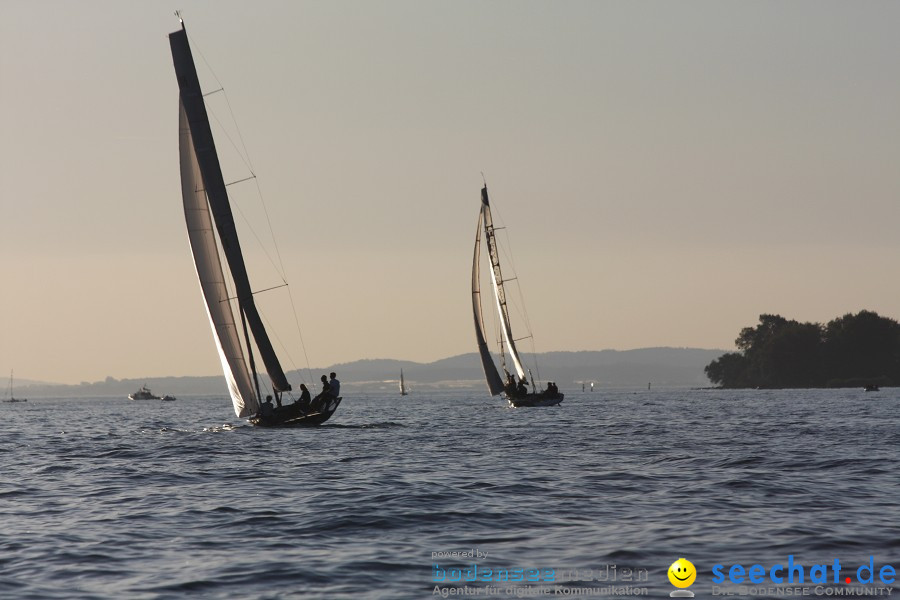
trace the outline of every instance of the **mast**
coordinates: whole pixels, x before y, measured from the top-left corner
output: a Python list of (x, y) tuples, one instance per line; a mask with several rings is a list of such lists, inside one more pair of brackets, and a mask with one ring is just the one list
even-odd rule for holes
[(482, 202), (482, 207), (481, 211), (484, 227), (486, 241), (492, 266), (491, 273), (491, 279), (501, 324), (501, 331), (517, 374), (521, 380), (526, 378), (526, 371), (521, 362), (512, 333), (505, 294), (504, 283), (500, 266), (499, 251), (495, 237), (495, 229), (493, 224), (486, 184), (481, 190)]
[(248, 326), (275, 391), (282, 392), (291, 389), (270, 341), (256, 306), (244, 261), (215, 146), (204, 101), (185, 28), (171, 33), (169, 39), (180, 92), (181, 105), (185, 115), (205, 194), (236, 290), (239, 311)]

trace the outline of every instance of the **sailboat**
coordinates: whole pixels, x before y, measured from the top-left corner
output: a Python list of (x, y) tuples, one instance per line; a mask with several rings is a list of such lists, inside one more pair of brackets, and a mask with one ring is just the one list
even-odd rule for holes
[(7, 394), (9, 396), (2, 401), (5, 402), (14, 403), (19, 402), (27, 402), (27, 399), (21, 398), (15, 398), (13, 394), (13, 371), (11, 371), (9, 383)]
[[(179, 147), (182, 194), (187, 228), (193, 257), (213, 335), (236, 416), (249, 418), (251, 424), (263, 426), (288, 426), (317, 425), (329, 419), (342, 401), (340, 397), (317, 397), (310, 405), (298, 402), (281, 407), (281, 397), (291, 389), (257, 308), (243, 256), (197, 73), (183, 20), (181, 29), (170, 34), (169, 38), (179, 89)], [(279, 407), (275, 408), (269, 398), (262, 402), (254, 346), (269, 377)], [(229, 295), (220, 249), (235, 289)]]
[[(516, 340), (513, 336), (506, 299), (506, 293), (501, 270), (499, 250), (497, 244), (486, 184), (481, 191), (481, 205), (476, 233), (472, 272), (472, 299), (476, 338), (489, 392), (493, 396), (504, 394), (511, 407), (555, 406), (561, 403), (564, 397), (553, 382), (548, 383), (547, 387), (538, 392), (533, 376), (530, 382), (532, 392), (528, 390), (530, 372), (526, 371), (516, 346)], [(491, 263), (490, 273), (494, 302), (498, 311), (500, 335), (500, 358), (504, 376), (500, 375), (486, 340), (480, 290), (480, 258), (482, 229)], [(514, 374), (508, 370), (507, 355), (512, 365)]]
[(406, 390), (402, 369), (400, 370), (400, 374), (399, 387), (401, 396), (405, 396), (408, 395), (407, 388)]

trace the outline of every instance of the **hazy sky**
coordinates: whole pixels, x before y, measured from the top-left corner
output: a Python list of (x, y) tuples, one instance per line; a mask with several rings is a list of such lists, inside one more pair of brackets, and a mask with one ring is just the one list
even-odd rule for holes
[[(731, 348), (739, 330), (767, 311), (814, 322), (865, 309), (900, 318), (900, 209), (900, 2), (869, 2), (333, 1), (236, 1), (122, 2), (3, 0), (0, 6), (0, 369), (15, 369), (17, 377), (69, 383), (114, 378), (214, 374), (220, 370), (189, 254), (179, 190), (177, 88), (166, 35), (179, 27), (172, 10), (179, 8), (185, 18), (205, 90), (227, 89), (207, 99), (224, 124), (233, 110), (277, 239), (312, 367), (364, 358), (437, 359), (474, 350), (469, 291), (471, 255), (484, 171), (499, 224), (507, 227), (539, 351), (679, 346)], [(307, 366), (282, 289), (259, 296), (272, 330), (287, 349), (286, 368)], [(255, 289), (279, 285), (252, 234), (241, 231)], [(261, 211), (253, 182), (229, 188), (250, 222)], [(229, 182), (249, 175), (219, 130), (215, 129)], [(264, 219), (254, 230), (273, 252)]]

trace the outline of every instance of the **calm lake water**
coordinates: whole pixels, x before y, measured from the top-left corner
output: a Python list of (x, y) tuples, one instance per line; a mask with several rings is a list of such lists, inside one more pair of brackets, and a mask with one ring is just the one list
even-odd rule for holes
[[(699, 597), (713, 597), (713, 566), (759, 565), (803, 564), (810, 596), (856, 590), (857, 568), (872, 559), (876, 578), (884, 564), (900, 569), (900, 389), (877, 392), (664, 390), (572, 392), (559, 408), (511, 409), (479, 392), (416, 392), (407, 397), (347, 393), (334, 419), (318, 429), (255, 429), (234, 418), (227, 398), (181, 398), (174, 403), (120, 399), (32, 399), (22, 404), (0, 404), (2, 469), (0, 477), (0, 598), (437, 598), (442, 591), (496, 598), (638, 595), (666, 598), (673, 589), (665, 572), (679, 556), (691, 560), (699, 573), (691, 589)], [(785, 597), (786, 582), (742, 588), (727, 581), (719, 589), (750, 597)], [(831, 565), (840, 560), (840, 583), (820, 588), (809, 582), (815, 564)], [(494, 578), (518, 575), (533, 581), (499, 582)], [(446, 556), (474, 550), (486, 557)]]

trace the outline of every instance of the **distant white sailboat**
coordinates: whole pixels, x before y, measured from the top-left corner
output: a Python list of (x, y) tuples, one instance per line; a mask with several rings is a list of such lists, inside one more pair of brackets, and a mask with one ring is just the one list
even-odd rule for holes
[[(500, 264), (500, 255), (497, 244), (486, 184), (481, 191), (481, 206), (476, 234), (472, 273), (472, 300), (477, 344), (490, 393), (494, 395), (504, 394), (512, 406), (519, 407), (550, 406), (559, 404), (564, 397), (553, 382), (549, 383), (547, 387), (540, 391), (536, 391), (534, 379), (531, 378), (532, 393), (527, 391), (528, 375), (519, 355), (513, 335), (507, 306), (506, 295)], [(482, 228), (491, 264), (490, 274), (494, 298), (500, 321), (500, 352), (501, 364), (505, 377), (501, 376), (495, 365), (485, 337), (480, 294), (480, 254)], [(508, 371), (506, 360), (508, 354), (518, 380)]]
[(13, 375), (13, 371), (11, 370), (10, 378), (6, 396), (3, 401), (4, 402), (12, 403), (23, 402), (27, 402), (27, 399), (23, 398), (15, 398), (13, 392), (13, 382), (14, 380)]
[(403, 373), (402, 369), (400, 370), (400, 374), (399, 387), (401, 396), (405, 396), (408, 395), (407, 388), (406, 390)]
[[(192, 253), (213, 335), (236, 415), (249, 418), (251, 424), (263, 426), (317, 425), (329, 419), (340, 404), (341, 398), (328, 395), (314, 399), (310, 405), (300, 402), (281, 406), (281, 395), (291, 389), (257, 308), (241, 248), (204, 100), (183, 21), (182, 28), (170, 34), (169, 38), (179, 89), (179, 147), (183, 204)], [(271, 402), (263, 403), (253, 350), (254, 346), (269, 376), (279, 408), (274, 408)], [(225, 257), (228, 271), (235, 290), (229, 294), (221, 253)]]

